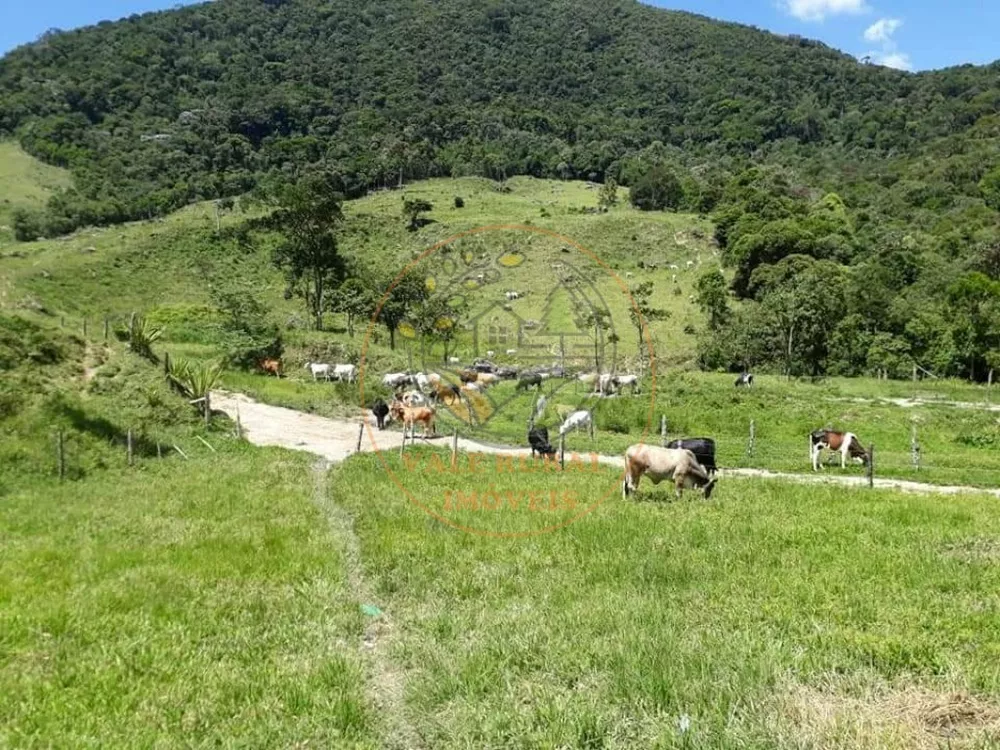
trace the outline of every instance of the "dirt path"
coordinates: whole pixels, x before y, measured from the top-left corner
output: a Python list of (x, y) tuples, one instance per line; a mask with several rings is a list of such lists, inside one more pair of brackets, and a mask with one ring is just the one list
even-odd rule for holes
[[(356, 451), (362, 420), (337, 420), (260, 403), (244, 395), (221, 392), (212, 392), (212, 406), (235, 420), (238, 412), (246, 438), (255, 445), (283, 447), (312, 453), (334, 463), (341, 462)], [(774, 472), (760, 469), (742, 468), (719, 470), (720, 478), (756, 478), (794, 482), (804, 484), (832, 484), (859, 487), (868, 483), (865, 477), (836, 474), (831, 471), (809, 474)], [(874, 487), (911, 492), (951, 495), (962, 493), (988, 494), (1000, 499), (1000, 489), (986, 489), (961, 485), (945, 486), (888, 478), (875, 478)], [(378, 432), (373, 425), (364, 427), (361, 452), (398, 449), (403, 435), (393, 431)], [(458, 444), (459, 451), (519, 456), (530, 456), (530, 449), (488, 444), (460, 437)], [(451, 440), (447, 435), (425, 441), (420, 438), (418, 429), (418, 443), (450, 449)], [(597, 460), (602, 464), (624, 468), (622, 457), (600, 455)]]
[[(404, 697), (405, 678), (392, 662), (389, 654), (394, 624), (388, 612), (381, 611), (374, 615), (367, 614), (360, 648), (369, 678), (366, 682), (370, 699), (377, 708), (379, 716), (385, 727), (384, 747), (393, 750), (419, 750), (423, 746), (417, 733), (407, 719)], [(321, 458), (313, 466), (315, 483), (313, 500), (326, 517), (331, 530), (344, 554), (348, 589), (353, 599), (363, 606), (375, 601), (373, 593), (364, 576), (358, 539), (354, 530), (353, 518), (345, 509), (333, 502), (328, 493), (328, 476), (331, 463)]]
[(831, 397), (825, 400), (843, 402), (874, 404), (878, 405), (883, 404), (893, 405), (903, 408), (910, 408), (932, 406), (940, 406), (952, 408), (1000, 412), (1000, 404), (991, 404), (984, 402), (969, 402), (946, 400), (914, 398), (902, 398), (880, 397), (873, 398), (851, 397)]

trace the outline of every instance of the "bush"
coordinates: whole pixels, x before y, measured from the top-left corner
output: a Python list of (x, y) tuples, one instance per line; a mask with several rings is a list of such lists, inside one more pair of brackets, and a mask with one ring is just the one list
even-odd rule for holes
[(661, 210), (676, 210), (682, 206), (684, 199), (684, 190), (681, 182), (674, 172), (664, 166), (656, 166), (644, 174), (630, 190), (630, 202), (637, 208), (644, 211)]
[(457, 196), (454, 199), (454, 208), (459, 209), (464, 208), (465, 205), (463, 197)]

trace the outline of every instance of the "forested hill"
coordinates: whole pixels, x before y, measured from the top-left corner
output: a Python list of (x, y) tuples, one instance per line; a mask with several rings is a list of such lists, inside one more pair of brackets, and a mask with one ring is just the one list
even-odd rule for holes
[[(48, 217), (32, 217), (39, 231), (60, 232), (84, 223), (105, 223), (162, 213), (192, 200), (241, 193), (269, 174), (292, 174), (313, 163), (342, 172), (354, 192), (377, 185), (441, 174), (531, 175), (599, 179), (610, 173), (627, 184), (650, 159), (689, 167), (706, 154), (726, 169), (751, 156), (789, 163), (830, 163), (860, 162), (895, 155), (917, 155), (935, 140), (973, 132), (997, 136), (1000, 68), (961, 68), (918, 76), (866, 65), (820, 44), (622, 0), (221, 0), (46, 37), (0, 59), (0, 132), (14, 132), (30, 154), (73, 170), (78, 189), (53, 199)], [(963, 173), (954, 178), (960, 192), (976, 186), (981, 175)]]

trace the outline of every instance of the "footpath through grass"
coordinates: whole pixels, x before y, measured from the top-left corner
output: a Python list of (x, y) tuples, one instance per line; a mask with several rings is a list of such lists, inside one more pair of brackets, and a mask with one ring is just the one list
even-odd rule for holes
[(108, 472), (81, 482), (40, 481), (16, 487), (0, 504), (0, 716), (0, 747), (377, 747), (377, 720), (365, 698), (363, 673), (357, 650), (362, 625), (357, 603), (345, 589), (344, 560), (314, 500), (309, 456), (236, 446), (192, 460), (149, 461), (131, 471)]
[[(355, 514), (366, 576), (396, 625), (391, 655), (406, 675), (406, 711), (428, 747), (855, 748), (991, 747), (1000, 740), (1000, 602), (996, 594), (999, 583), (1000, 518), (994, 500), (973, 496), (948, 498), (739, 480), (723, 481), (711, 500), (672, 501), (672, 488), (653, 490), (645, 483), (641, 502), (612, 498), (562, 531), (515, 539), (461, 533), (413, 505), (382, 473), (377, 456), (356, 457), (335, 471), (333, 498)], [(549, 475), (476, 471), (409, 470), (393, 455), (384, 458), (413, 496), (451, 521), (495, 532), (541, 528), (566, 517), (564, 509), (510, 500), (534, 491), (574, 492), (580, 502), (595, 500), (618, 475), (610, 470)], [(467, 500), (447, 511), (447, 499), (458, 488)], [(491, 486), (502, 501), (484, 501)]]

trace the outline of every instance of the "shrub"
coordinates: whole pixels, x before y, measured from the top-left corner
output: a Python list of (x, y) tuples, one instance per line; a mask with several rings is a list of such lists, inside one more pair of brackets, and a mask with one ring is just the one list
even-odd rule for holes
[(454, 199), (454, 208), (459, 209), (464, 208), (465, 205), (463, 197), (457, 196)]

